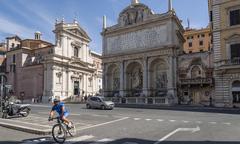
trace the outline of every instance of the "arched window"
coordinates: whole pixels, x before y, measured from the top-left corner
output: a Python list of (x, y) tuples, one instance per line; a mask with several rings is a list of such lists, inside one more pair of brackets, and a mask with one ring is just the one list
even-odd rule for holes
[(202, 72), (200, 68), (198, 67), (200, 66), (194, 66), (191, 71), (191, 78), (197, 78), (202, 77)]

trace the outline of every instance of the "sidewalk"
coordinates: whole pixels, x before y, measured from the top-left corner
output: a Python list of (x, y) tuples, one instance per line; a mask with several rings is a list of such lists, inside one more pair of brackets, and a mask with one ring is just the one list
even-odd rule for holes
[(238, 108), (222, 108), (214, 107), (198, 106), (180, 105), (169, 106), (157, 105), (138, 104), (137, 104), (115, 104), (116, 107), (123, 108), (131, 108), (148, 109), (153, 109), (166, 110), (183, 111), (200, 112), (218, 113), (233, 114), (240, 114), (240, 109)]
[[(47, 123), (45, 119), (45, 124), (40, 123), (41, 119), (38, 119), (34, 118), (30, 116), (26, 118), (22, 118), (4, 119), (0, 118), (0, 126), (12, 129), (29, 133), (33, 134), (42, 135), (49, 135), (51, 132), (52, 125), (46, 124)], [(40, 121), (38, 123), (37, 119), (38, 120)]]

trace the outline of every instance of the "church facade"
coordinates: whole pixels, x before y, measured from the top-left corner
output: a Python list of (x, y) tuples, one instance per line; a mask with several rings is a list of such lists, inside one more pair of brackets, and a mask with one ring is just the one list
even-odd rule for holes
[(169, 11), (162, 14), (156, 14), (147, 6), (135, 0), (133, 0), (131, 4), (120, 13), (117, 24), (110, 27), (105, 27), (105, 21), (102, 34), (103, 38), (103, 84), (104, 96), (118, 103), (141, 104), (165, 104), (170, 105), (178, 102), (177, 93), (177, 83), (178, 75), (177, 77), (178, 53), (183, 51), (183, 45), (184, 41), (183, 34), (184, 29), (183, 28), (171, 5), (171, 1), (169, 1)]
[(101, 55), (95, 52), (91, 51), (90, 52), (89, 43), (91, 40), (85, 31), (81, 28), (76, 20), (72, 23), (65, 23), (63, 19), (61, 22), (56, 22), (55, 29), (54, 31), (55, 35), (56, 43), (52, 50), (52, 54), (48, 55), (44, 62), (44, 91), (43, 95), (44, 101), (48, 101), (50, 98), (54, 98), (59, 97), (62, 99), (69, 99), (73, 101), (81, 101), (84, 97), (99, 94), (102, 88), (102, 80), (101, 59)]

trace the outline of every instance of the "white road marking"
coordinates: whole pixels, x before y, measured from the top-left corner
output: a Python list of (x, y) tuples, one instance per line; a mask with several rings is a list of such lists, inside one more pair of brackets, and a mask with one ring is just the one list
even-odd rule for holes
[(85, 127), (83, 128), (77, 129), (79, 132), (79, 130), (83, 130), (92, 128), (101, 126), (113, 123), (125, 120), (129, 118), (130, 117), (126, 117), (119, 119), (107, 122), (94, 125)]
[(64, 143), (69, 144), (71, 144), (76, 143), (82, 141), (83, 141), (94, 138), (94, 136), (90, 135), (85, 135), (83, 136), (78, 137), (71, 139), (68, 140)]
[(196, 131), (200, 131), (200, 127), (199, 126), (195, 128), (179, 128), (173, 131), (162, 138), (160, 139), (156, 142), (153, 144), (159, 144), (167, 139), (178, 132), (182, 131), (186, 132), (184, 131), (189, 131), (193, 133), (198, 132)]
[(209, 124), (213, 124), (214, 125), (218, 123), (216, 122), (209, 122)]
[(176, 122), (176, 120), (168, 120), (171, 122)]
[(136, 120), (137, 121), (141, 119), (139, 118), (134, 118), (134, 120)]
[(144, 119), (147, 121), (151, 121), (153, 119)]
[(162, 119), (157, 119), (157, 121), (161, 122), (165, 121)]
[(201, 124), (202, 124), (202, 121), (196, 121), (196, 123)]
[(115, 141), (113, 139), (105, 138), (100, 140), (99, 140), (95, 142), (89, 144), (103, 144), (108, 142)]
[(231, 125), (231, 123), (222, 123), (226, 125)]
[(125, 142), (122, 144), (137, 144), (139, 143), (133, 142)]
[(184, 119), (183, 123), (189, 123), (189, 121), (185, 121)]

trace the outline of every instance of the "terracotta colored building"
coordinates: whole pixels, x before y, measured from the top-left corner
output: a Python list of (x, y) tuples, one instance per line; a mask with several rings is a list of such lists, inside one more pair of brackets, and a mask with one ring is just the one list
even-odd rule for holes
[(6, 43), (2, 42), (4, 43), (0, 43), (0, 72), (5, 72), (5, 67), (6, 53), (7, 49), (6, 48)]
[(7, 72), (8, 84), (12, 86), (14, 94), (15, 95), (20, 99), (30, 99), (34, 98), (40, 100), (43, 94), (43, 83), (44, 71), (42, 62), (44, 58), (44, 56), (51, 52), (51, 50), (53, 46), (51, 43), (41, 40), (40, 37), (39, 33), (35, 33), (35, 38), (38, 34), (39, 35), (38, 39), (28, 39), (22, 40), (16, 36), (7, 38), (7, 44), (8, 42), (7, 49), (9, 50), (6, 55), (7, 59), (7, 63), (6, 61), (7, 66), (6, 68)]
[(208, 28), (198, 29), (186, 29), (184, 33), (184, 37), (186, 41), (184, 44), (184, 52), (187, 53), (194, 53), (199, 52), (210, 51), (211, 47), (212, 47), (211, 40), (211, 32), (210, 27), (206, 27)]

